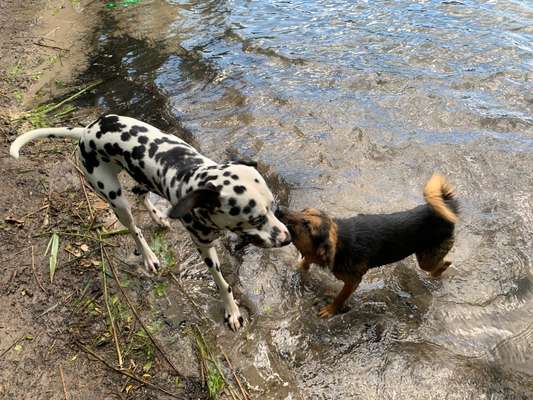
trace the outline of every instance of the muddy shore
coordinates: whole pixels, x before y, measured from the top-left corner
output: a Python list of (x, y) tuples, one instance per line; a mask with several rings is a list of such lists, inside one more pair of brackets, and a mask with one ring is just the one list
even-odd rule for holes
[[(85, 125), (102, 111), (89, 104), (69, 104), (53, 112), (42, 111), (41, 105), (55, 106), (66, 98), (82, 91), (91, 83), (79, 77), (88, 68), (94, 49), (95, 24), (104, 9), (104, 3), (92, 1), (43, 0), (26, 2), (5, 0), (0, 9), (0, 122), (1, 147), (0, 164), (4, 183), (0, 196), (0, 241), (2, 249), (0, 268), (0, 399), (118, 399), (173, 398), (160, 390), (188, 398), (206, 398), (208, 389), (200, 378), (201, 369), (192, 343), (173, 323), (162, 327), (154, 314), (157, 303), (166, 299), (166, 282), (134, 283), (130, 294), (149, 330), (155, 335), (166, 332), (172, 339), (171, 359), (182, 359), (176, 371), (159, 356), (119, 294), (108, 269), (110, 312), (117, 321), (124, 360), (122, 369), (150, 383), (141, 383), (108, 367), (79, 347), (85, 345), (94, 349), (113, 366), (119, 369), (118, 360), (113, 356), (108, 327), (110, 313), (104, 311), (100, 250), (91, 225), (107, 225), (110, 231), (120, 230), (105, 204), (84, 189), (72, 158), (73, 143), (58, 141), (36, 148), (28, 146), (25, 158), (16, 163), (9, 156), (9, 145), (16, 135), (28, 128), (52, 125)], [(111, 257), (121, 260), (132, 255), (131, 244), (118, 235), (109, 239)], [(59, 232), (60, 241), (57, 271), (52, 281), (49, 268), (50, 253), (45, 254), (52, 232)], [(120, 279), (131, 278), (132, 272), (125, 270)], [(82, 229), (71, 229), (80, 224)], [(165, 348), (171, 343), (161, 343)]]

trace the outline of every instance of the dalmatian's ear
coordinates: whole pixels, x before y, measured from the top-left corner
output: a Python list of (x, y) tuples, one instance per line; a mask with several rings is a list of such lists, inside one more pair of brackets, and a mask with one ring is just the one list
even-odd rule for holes
[(210, 209), (221, 206), (220, 199), (220, 191), (214, 188), (203, 188), (192, 191), (179, 200), (177, 204), (172, 206), (167, 212), (167, 217), (174, 219), (182, 218), (185, 215), (189, 213), (195, 208), (203, 208)]
[(230, 163), (235, 164), (239, 164), (249, 166), (256, 168), (258, 164), (255, 160), (249, 159), (232, 159), (230, 162)]

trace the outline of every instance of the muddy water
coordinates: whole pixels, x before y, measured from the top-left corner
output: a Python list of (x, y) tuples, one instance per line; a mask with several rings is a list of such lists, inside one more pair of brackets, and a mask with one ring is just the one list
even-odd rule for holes
[[(237, 335), (221, 327), (221, 306), (213, 302), (214, 289), (201, 265), (181, 267), (184, 279), (201, 274), (202, 280), (187, 280), (187, 288), (212, 319), (220, 342), (230, 349), (232, 359), (261, 399), (533, 399), (533, 130), (531, 70), (533, 9), (528, 1), (295, 1), (151, 1), (136, 6), (106, 11), (97, 42), (97, 56), (89, 74), (108, 78), (95, 99), (101, 108), (136, 116), (187, 138), (216, 160), (225, 160), (231, 153), (256, 158), (280, 200), (294, 207), (313, 205), (341, 217), (360, 212), (390, 212), (420, 204), (422, 186), (434, 170), (446, 174), (457, 188), (463, 209), (453, 256), (455, 262), (441, 280), (432, 280), (418, 269), (413, 258), (368, 273), (343, 314), (326, 321), (317, 318), (318, 310), (341, 286), (331, 276), (314, 268), (307, 278), (296, 272), (297, 254), (292, 247), (268, 252), (250, 248), (236, 256), (222, 246), (225, 273), (236, 288), (249, 324)], [(183, 299), (175, 292), (174, 302), (162, 311), (170, 319), (181, 317)]]

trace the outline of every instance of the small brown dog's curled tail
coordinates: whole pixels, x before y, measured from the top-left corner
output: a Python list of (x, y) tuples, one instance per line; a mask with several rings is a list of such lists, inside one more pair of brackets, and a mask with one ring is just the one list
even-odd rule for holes
[(458, 221), (457, 205), (455, 201), (455, 194), (453, 188), (443, 176), (436, 174), (434, 174), (426, 184), (424, 190), (424, 197), (426, 201), (435, 212), (444, 219), (454, 224)]

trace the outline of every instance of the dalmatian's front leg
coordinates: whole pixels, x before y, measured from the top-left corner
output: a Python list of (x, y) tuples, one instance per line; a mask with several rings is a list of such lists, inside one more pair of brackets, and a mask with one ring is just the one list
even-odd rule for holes
[(207, 247), (197, 246), (200, 253), (212, 276), (218, 288), (221, 297), (224, 303), (225, 313), (224, 321), (228, 323), (231, 329), (235, 331), (243, 326), (243, 319), (233, 296), (232, 289), (222, 276), (220, 269), (220, 263), (216, 251), (214, 247)]

